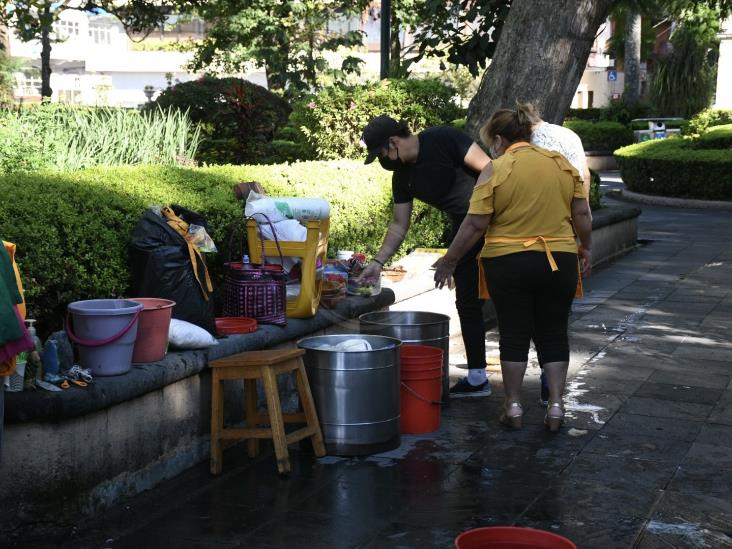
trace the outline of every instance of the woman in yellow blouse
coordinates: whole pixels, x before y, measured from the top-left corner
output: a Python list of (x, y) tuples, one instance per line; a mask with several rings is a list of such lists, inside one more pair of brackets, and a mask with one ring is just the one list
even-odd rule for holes
[[(500, 335), (501, 367), (505, 391), (504, 409), (499, 419), (502, 423), (515, 428), (521, 428), (523, 411), (519, 400), (532, 334), (538, 350), (542, 355), (550, 393), (545, 423), (551, 431), (558, 431), (564, 415), (562, 400), (569, 358), (567, 327), (570, 308), (577, 289), (581, 290), (578, 268), (587, 277), (591, 270), (591, 217), (581, 178), (575, 168), (560, 154), (530, 145), (531, 127), (529, 113), (520, 107), (516, 110), (503, 109), (496, 112), (479, 133), (495, 160), (483, 170), (474, 189), (468, 214), (444, 257), (434, 263), (436, 287), (442, 288), (451, 277), (458, 259), (482, 237), (485, 242), (479, 257), (483, 289), (488, 291), (496, 309)], [(578, 251), (575, 234), (582, 244)]]

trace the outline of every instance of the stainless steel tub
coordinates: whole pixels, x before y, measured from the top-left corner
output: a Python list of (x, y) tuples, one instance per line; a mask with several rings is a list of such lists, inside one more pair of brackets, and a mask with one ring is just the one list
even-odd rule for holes
[[(368, 335), (351, 334), (309, 337), (298, 341), (298, 347), (306, 350), (304, 361), (328, 453), (345, 456), (373, 454), (398, 448), (400, 441), (400, 401), (399, 340), (391, 337)], [(335, 345), (346, 340), (355, 338), (364, 339), (371, 343), (372, 351), (334, 351), (318, 348), (324, 345)]]
[(359, 316), (361, 333), (385, 336), (399, 339), (404, 344), (412, 344), (438, 347), (443, 350), (443, 375), (442, 398), (443, 405), (447, 405), (449, 398), (449, 316), (437, 313), (418, 311), (378, 311), (363, 314)]

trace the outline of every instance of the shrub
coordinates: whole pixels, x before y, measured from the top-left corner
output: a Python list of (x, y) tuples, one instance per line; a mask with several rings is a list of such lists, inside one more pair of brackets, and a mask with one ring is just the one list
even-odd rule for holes
[(732, 200), (732, 180), (729, 176), (732, 171), (732, 150), (696, 149), (692, 140), (676, 138), (669, 138), (661, 140), (653, 140), (625, 147), (614, 152), (626, 187), (632, 191), (646, 194), (686, 198), (717, 200)]
[[(188, 113), (192, 121), (201, 124), (203, 141), (213, 141), (202, 145), (197, 160), (209, 163), (243, 163), (256, 161), (260, 158), (271, 154), (270, 144), (278, 128), (285, 124), (291, 108), (285, 100), (261, 86), (239, 78), (218, 78), (206, 76), (200, 79), (177, 84), (164, 90), (156, 100), (145, 105), (144, 110), (160, 108), (167, 109), (173, 108)], [(219, 147), (223, 141), (231, 145), (227, 148)]]
[(696, 141), (696, 147), (704, 149), (732, 149), (732, 123), (711, 128)]
[(564, 122), (564, 126), (572, 130), (580, 136), (585, 150), (607, 150), (612, 151), (618, 148), (629, 144), (633, 142), (633, 131), (624, 125), (617, 122), (597, 122), (595, 123), (582, 120), (572, 120)]
[(365, 155), (360, 143), (360, 137), (363, 129), (372, 117), (384, 114), (406, 121), (414, 133), (428, 127), (448, 124), (460, 116), (460, 108), (452, 101), (455, 94), (453, 89), (434, 79), (384, 80), (377, 83), (346, 87), (332, 86), (295, 104), (291, 118), (290, 125), (297, 130), (314, 157), (322, 159), (360, 158)]
[[(271, 166), (224, 166), (193, 168), (147, 166), (139, 167), (95, 168), (71, 173), (35, 173), (0, 176), (0, 224), (3, 228), (3, 238), (18, 244), (18, 260), (22, 273), (30, 315), (39, 319), (42, 333), (59, 327), (67, 303), (74, 300), (128, 295), (126, 245), (131, 231), (145, 208), (150, 205), (176, 203), (200, 213), (207, 218), (211, 235), (221, 251), (209, 257), (209, 264), (216, 289), (221, 286), (221, 265), (228, 257), (227, 242), (233, 223), (242, 224), (242, 205), (236, 201), (231, 190), (233, 184), (243, 180), (258, 180), (271, 196), (321, 196), (331, 203), (331, 231), (329, 250), (356, 249), (372, 254), (378, 250), (391, 217), (391, 188), (389, 174), (377, 166), (367, 166), (355, 161), (301, 163)], [(414, 223), (399, 253), (418, 246), (443, 246), (444, 220), (437, 210), (415, 203)]]
[(576, 109), (572, 108), (567, 112), (566, 119), (577, 120), (582, 120), (597, 121), (606, 119), (605, 114), (607, 109), (594, 107), (594, 108)]
[(732, 123), (732, 109), (707, 109), (702, 111), (689, 120), (688, 125), (684, 126), (682, 133), (686, 135), (698, 136), (703, 134), (711, 126), (723, 125)]
[(74, 170), (96, 165), (156, 164), (174, 165), (191, 161), (198, 145), (198, 130), (184, 113), (158, 110), (142, 115), (136, 110), (109, 108), (92, 108), (47, 103), (0, 112), (1, 133), (0, 144), (0, 173), (48, 168), (63, 170)]

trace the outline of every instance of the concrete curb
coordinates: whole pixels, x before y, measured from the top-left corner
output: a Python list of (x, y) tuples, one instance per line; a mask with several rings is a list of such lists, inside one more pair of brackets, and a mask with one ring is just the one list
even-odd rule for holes
[(667, 197), (635, 193), (624, 189), (621, 191), (611, 191), (606, 194), (613, 198), (625, 201), (657, 206), (678, 208), (699, 209), (732, 210), (732, 202), (688, 199)]

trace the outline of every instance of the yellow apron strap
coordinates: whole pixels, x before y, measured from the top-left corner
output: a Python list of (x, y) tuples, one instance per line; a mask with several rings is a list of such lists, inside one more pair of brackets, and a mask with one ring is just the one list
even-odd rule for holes
[[(547, 242), (575, 240), (574, 236), (570, 237), (546, 237), (540, 236), (527, 238), (520, 238), (493, 236), (487, 237), (485, 239), (485, 243), (512, 243), (521, 242), (526, 249), (540, 241), (543, 246), (552, 272), (559, 270), (554, 258)], [(481, 256), (476, 257), (478, 262), (479, 282), (479, 299), (490, 299), (483, 265)], [(582, 281), (581, 270), (578, 256), (577, 260), (578, 276), (578, 280), (574, 297), (584, 297)]]
[[(205, 300), (209, 300), (208, 293), (214, 291), (208, 270), (197, 248), (190, 242), (188, 234), (188, 224), (177, 216), (170, 207), (163, 207), (160, 212), (165, 216), (170, 227), (183, 237), (187, 244), (195, 278), (200, 287)], [(206, 285), (205, 288), (199, 277), (198, 270), (198, 263), (197, 258), (201, 258), (201, 262), (203, 267)]]

